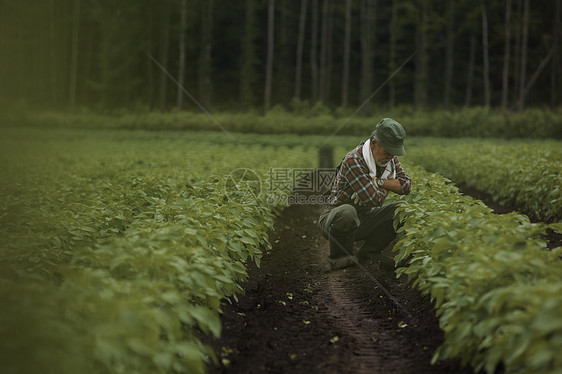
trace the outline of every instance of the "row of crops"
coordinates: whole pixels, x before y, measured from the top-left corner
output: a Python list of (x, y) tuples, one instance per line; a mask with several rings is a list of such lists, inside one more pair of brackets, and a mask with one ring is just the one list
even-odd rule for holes
[(501, 204), (519, 207), (523, 211), (528, 212), (535, 218), (542, 221), (555, 221), (562, 218), (562, 148), (559, 141), (516, 141), (508, 142), (499, 140), (489, 141), (464, 141), (452, 140), (435, 142), (430, 139), (417, 139), (409, 150), (407, 158), (427, 169), (437, 172), (459, 183), (490, 193), (495, 200)]
[(550, 225), (530, 223), (528, 217), (518, 213), (497, 215), (481, 203), (463, 196), (443, 175), (476, 189), (489, 192), (498, 203), (515, 206), (540, 220), (555, 222), (562, 217), (562, 149), (559, 142), (539, 141), (502, 142), (498, 141), (417, 139), (407, 153), (409, 161), (441, 174), (431, 174), (418, 167), (408, 168), (416, 183), (417, 193), (406, 197), (411, 204), (402, 207), (395, 220), (404, 222), (395, 250), (397, 261), (408, 259), (408, 266), (398, 270), (397, 274), (407, 274), (414, 286), (434, 300), (441, 327), (445, 333), (445, 342), (434, 355), (434, 360), (456, 358), (478, 370), (494, 373), (500, 365), (508, 373), (559, 373), (562, 365), (559, 353), (562, 347), (562, 248), (547, 250), (543, 236), (547, 228), (560, 232), (562, 227), (559, 222)]
[[(204, 335), (220, 335), (220, 303), (242, 291), (239, 285), (247, 276), (246, 261), (259, 261), (262, 250), (270, 248), (266, 235), (283, 205), (262, 197), (272, 190), (261, 186), (261, 199), (246, 199), (242, 206), (237, 198), (247, 198), (243, 180), (234, 181), (244, 196), (232, 194), (232, 171), (248, 168), (256, 172), (262, 182), (269, 180), (271, 168), (310, 168), (317, 165), (316, 146), (324, 142), (337, 147), (333, 157), (337, 160), (361, 139), (305, 136), (266, 136), (214, 133), (20, 129), (0, 128), (0, 166), (3, 177), (0, 181), (0, 296), (3, 304), (0, 316), (0, 360), (3, 373), (36, 372), (70, 373), (79, 372), (203, 372), (207, 362), (213, 360), (213, 352), (201, 342)], [(438, 170), (452, 179), (483, 186), (499, 196), (507, 179), (511, 193), (541, 216), (552, 220), (560, 216), (560, 153), (558, 143), (493, 143), (467, 140), (459, 142), (413, 138), (402, 161), (413, 182), (412, 193), (405, 197), (410, 204), (402, 207), (396, 218), (404, 223), (397, 246), (397, 260), (406, 259), (408, 265), (397, 272), (408, 275), (422, 292), (433, 297), (446, 339), (445, 343), (435, 354), (435, 359), (457, 358), (491, 373), (501, 363), (508, 372), (555, 373), (562, 365), (558, 352), (562, 349), (562, 267), (560, 249), (547, 251), (541, 236), (547, 226), (532, 223), (522, 214), (495, 215), (481, 203), (460, 194), (448, 180), (425, 169)], [(280, 183), (275, 193), (289, 192), (291, 183)]]
[(410, 203), (401, 207), (395, 218), (397, 223), (402, 221), (405, 225), (399, 229), (399, 240), (395, 247), (397, 262), (407, 260), (408, 265), (397, 270), (398, 275), (405, 274), (422, 293), (434, 299), (441, 326), (445, 333), (445, 342), (434, 355), (434, 360), (456, 358), (478, 370), (484, 369), (488, 373), (493, 373), (502, 364), (506, 373), (559, 373), (562, 366), (562, 359), (559, 353), (562, 348), (562, 248), (548, 251), (542, 237), (547, 225), (530, 223), (527, 217), (518, 213), (497, 215), (479, 201), (463, 195), (441, 175), (429, 173), (420, 167), (409, 166), (408, 170), (416, 186), (416, 191), (404, 198)]
[(202, 343), (202, 335), (219, 336), (221, 329), (219, 313), (221, 301), (243, 291), (238, 284), (247, 277), (245, 261), (259, 261), (261, 250), (269, 248), (267, 236), (279, 207), (263, 201), (240, 205), (225, 195), (228, 174), (239, 167), (250, 167), (265, 179), (269, 167), (310, 167), (316, 156), (305, 148), (295, 148), (251, 146), (242, 149), (235, 145), (191, 142), (188, 134), (170, 134), (76, 131), (28, 131), (3, 129), (1, 139), (0, 225), (1, 229), (0, 294), (2, 309), (0, 316), (0, 360), (3, 373), (44, 372), (60, 373), (203, 372), (207, 361), (213, 360), (213, 352)]

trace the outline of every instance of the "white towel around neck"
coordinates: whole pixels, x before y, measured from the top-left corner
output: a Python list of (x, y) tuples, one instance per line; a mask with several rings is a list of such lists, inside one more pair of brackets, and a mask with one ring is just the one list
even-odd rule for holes
[[(376, 176), (376, 163), (371, 151), (370, 144), (370, 138), (364, 144), (362, 148), (363, 156), (366, 162), (369, 169), (369, 173), (373, 181), (375, 180)], [(380, 179), (395, 179), (396, 175), (395, 166), (392, 158), (385, 166), (385, 170), (382, 175)]]

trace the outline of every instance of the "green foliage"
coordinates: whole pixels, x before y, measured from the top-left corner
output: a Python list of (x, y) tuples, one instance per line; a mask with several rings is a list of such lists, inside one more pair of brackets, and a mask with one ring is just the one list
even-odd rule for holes
[(310, 110), (310, 104), (308, 100), (301, 100), (297, 98), (292, 98), (290, 102), (290, 106), (291, 112), (292, 112), (297, 115), (306, 115)]
[(322, 116), (331, 115), (331, 110), (327, 107), (320, 101), (317, 101), (311, 109), (311, 114), (314, 116)]
[(518, 142), (474, 142), (469, 143), (445, 142), (441, 145), (429, 145), (413, 147), (408, 150), (408, 155), (414, 162), (448, 177), (455, 181), (489, 193), (501, 204), (510, 203), (519, 206), (539, 219), (556, 221), (562, 217), (562, 148), (559, 142), (540, 142), (536, 141)]
[(189, 134), (72, 130), (24, 130), (2, 129), (0, 161), (3, 178), (0, 182), (0, 247), (3, 255), (0, 264), (0, 297), (4, 304), (0, 318), (0, 360), (5, 372), (92, 373), (170, 372), (203, 373), (207, 362), (215, 359), (212, 351), (201, 342), (202, 335), (220, 336), (221, 327), (219, 315), (222, 300), (243, 292), (239, 284), (247, 278), (246, 265), (249, 260), (259, 264), (262, 249), (270, 249), (267, 233), (273, 226), (274, 215), (284, 206), (269, 204), (266, 197), (242, 206), (225, 194), (226, 177), (234, 168), (251, 167), (265, 180), (269, 167), (312, 167), (316, 158), (305, 148), (241, 146), (189, 140)]
[(373, 109), (373, 115), (360, 117), (361, 113), (354, 115), (348, 111), (338, 110), (334, 114), (320, 102), (310, 109), (308, 103), (294, 99), (291, 103), (291, 112), (286, 111), (282, 106), (277, 106), (264, 117), (252, 112), (242, 113), (232, 113), (226, 112), (215, 114), (213, 120), (203, 113), (184, 112), (174, 111), (169, 113), (153, 112), (118, 112), (111, 116), (96, 114), (87, 111), (75, 114), (58, 112), (30, 112), (10, 113), (4, 125), (25, 124), (42, 127), (54, 127), (112, 129), (170, 130), (219, 131), (219, 126), (231, 132), (269, 134), (330, 135), (369, 136), (380, 120), (385, 117), (391, 117), (403, 124), (409, 137), (416, 136), (450, 137), (558, 139), (562, 138), (562, 112), (558, 110), (529, 109), (521, 113), (514, 113), (484, 108), (462, 109), (454, 112), (441, 110), (435, 111), (414, 110), (410, 107), (402, 106), (391, 111), (383, 109)]
[(435, 353), (433, 361), (450, 358), (459, 358), (463, 363), (472, 365), (476, 371), (483, 369), (492, 374), (500, 363), (504, 365), (506, 373), (555, 373), (562, 365), (559, 353), (562, 348), (562, 265), (559, 248), (550, 252), (545, 250), (545, 242), (539, 236), (545, 232), (545, 225), (530, 223), (527, 217), (519, 214), (496, 215), (480, 202), (459, 194), (457, 189), (441, 176), (429, 173), (418, 167), (405, 166), (413, 180), (412, 194), (404, 197), (410, 204), (400, 206), (395, 217), (396, 223), (403, 222), (395, 249), (397, 253), (395, 261), (407, 260), (408, 265), (397, 270), (397, 274), (406, 274), (414, 286), (434, 300), (441, 327), (445, 333), (445, 342)]

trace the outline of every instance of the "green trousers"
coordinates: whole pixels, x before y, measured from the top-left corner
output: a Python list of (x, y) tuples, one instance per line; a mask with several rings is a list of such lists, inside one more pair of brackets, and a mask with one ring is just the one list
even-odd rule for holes
[(353, 255), (353, 242), (364, 240), (365, 243), (357, 254), (359, 261), (372, 255), (380, 253), (396, 236), (393, 226), (393, 220), (396, 207), (400, 204), (407, 203), (403, 201), (398, 201), (364, 212), (360, 210), (355, 206), (350, 204), (344, 204), (337, 206), (327, 206), (319, 218), (318, 223), (318, 227), (321, 234), (330, 242), (330, 252), (329, 257), (333, 259), (348, 255)]

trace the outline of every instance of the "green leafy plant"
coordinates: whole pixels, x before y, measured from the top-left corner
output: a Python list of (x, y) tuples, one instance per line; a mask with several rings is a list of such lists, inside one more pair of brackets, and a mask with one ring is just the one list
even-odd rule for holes
[(395, 217), (396, 223), (402, 222), (403, 226), (398, 229), (400, 239), (395, 246), (397, 262), (406, 260), (408, 265), (397, 269), (397, 275), (406, 274), (415, 287), (434, 300), (441, 327), (445, 333), (445, 342), (435, 353), (433, 360), (459, 358), (463, 363), (472, 365), (476, 371), (483, 369), (492, 374), (501, 362), (507, 373), (531, 372), (536, 373), (555, 373), (562, 365), (558, 352), (562, 349), (562, 266), (559, 249), (547, 252), (545, 242), (540, 237), (547, 227), (542, 224), (532, 224), (526, 216), (519, 214), (496, 215), (479, 201), (459, 194), (457, 188), (440, 175), (429, 173), (418, 167), (407, 166), (414, 181), (412, 193), (404, 198), (410, 203), (400, 206)]
[(316, 159), (313, 151), (300, 147), (246, 146), (190, 141), (189, 135), (118, 132), (99, 132), (84, 130), (2, 129), (1, 169), (5, 178), (0, 181), (0, 242), (2, 257), (0, 264), (0, 296), (4, 303), (0, 317), (0, 361), (5, 372), (100, 373), (203, 373), (207, 362), (216, 361), (213, 351), (202, 343), (202, 335), (219, 336), (221, 303), (243, 292), (240, 283), (247, 278), (246, 266), (249, 261), (259, 262), (262, 251), (271, 249), (267, 233), (272, 229), (275, 215), (284, 205), (272, 205), (264, 195), (243, 206), (229, 198), (224, 187), (229, 173), (235, 168), (250, 167), (265, 181), (270, 167), (312, 167)]
[(562, 149), (559, 142), (550, 141), (538, 142), (494, 142), (482, 141), (456, 142), (443, 142), (443, 145), (431, 144), (415, 146), (409, 149), (408, 158), (419, 165), (448, 177), (455, 181), (489, 193), (500, 203), (510, 203), (520, 207), (536, 216), (538, 219), (556, 221), (562, 217)]

